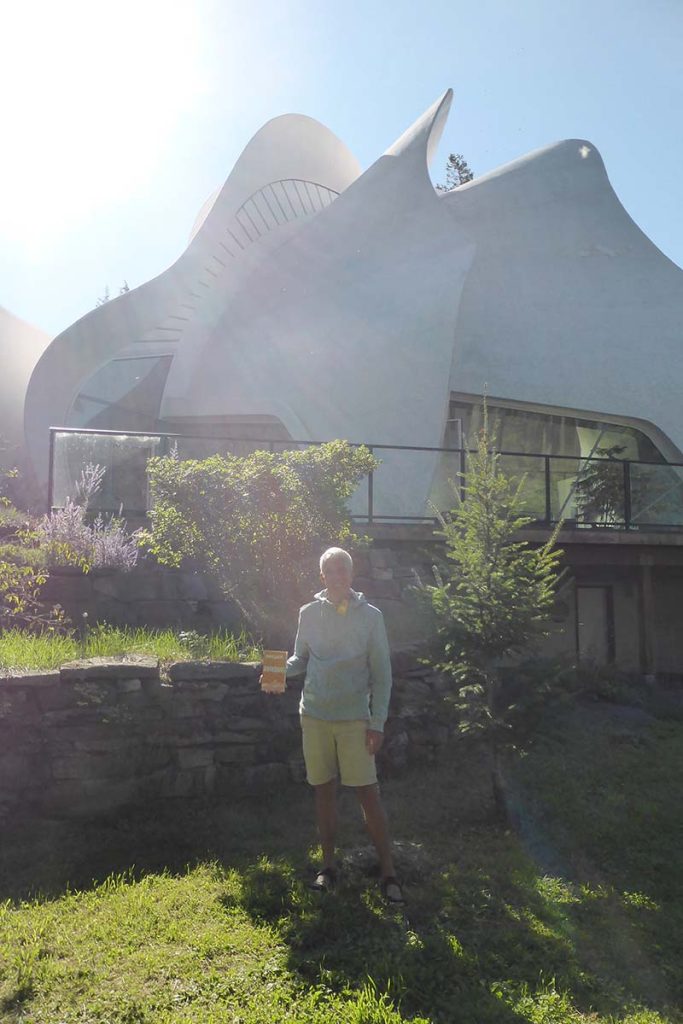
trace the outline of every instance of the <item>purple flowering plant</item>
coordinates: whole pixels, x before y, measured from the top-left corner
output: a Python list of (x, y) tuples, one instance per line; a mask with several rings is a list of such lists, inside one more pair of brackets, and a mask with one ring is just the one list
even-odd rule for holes
[(42, 518), (36, 531), (39, 544), (45, 551), (48, 566), (78, 565), (85, 573), (92, 568), (115, 568), (128, 572), (136, 565), (139, 551), (138, 542), (139, 530), (127, 533), (125, 521), (119, 516), (104, 517), (100, 512), (91, 523), (87, 520), (88, 507), (100, 489), (106, 472), (106, 468), (89, 462), (84, 468), (76, 485), (74, 498), (68, 497), (63, 508), (53, 511)]

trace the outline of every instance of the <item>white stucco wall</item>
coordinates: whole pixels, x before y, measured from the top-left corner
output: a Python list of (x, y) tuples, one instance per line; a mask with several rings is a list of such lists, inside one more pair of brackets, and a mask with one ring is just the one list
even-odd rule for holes
[(49, 343), (50, 336), (38, 328), (29, 324), (0, 307), (0, 411), (0, 467), (7, 468), (15, 463), (17, 449), (23, 447), (23, 421), (24, 403), (28, 382), (34, 366)]
[(591, 142), (567, 140), (538, 151), (443, 196), (443, 203), (475, 241), (476, 253), (463, 294), (456, 331), (451, 372), (452, 390), (481, 394), (486, 385), (490, 396), (649, 420), (660, 427), (679, 448), (683, 448), (683, 412), (679, 398), (683, 374), (683, 272), (654, 246), (627, 214), (610, 185), (602, 159)]

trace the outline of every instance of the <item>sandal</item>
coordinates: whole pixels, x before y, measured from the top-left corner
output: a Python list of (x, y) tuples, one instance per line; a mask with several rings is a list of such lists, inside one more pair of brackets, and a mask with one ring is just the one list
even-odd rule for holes
[(337, 878), (337, 871), (333, 868), (327, 867), (319, 870), (313, 881), (309, 882), (309, 888), (314, 891), (321, 892), (329, 892), (335, 889)]
[(402, 905), (406, 903), (399, 881), (395, 876), (389, 875), (381, 879), (380, 884), (380, 890), (383, 898), (388, 904)]

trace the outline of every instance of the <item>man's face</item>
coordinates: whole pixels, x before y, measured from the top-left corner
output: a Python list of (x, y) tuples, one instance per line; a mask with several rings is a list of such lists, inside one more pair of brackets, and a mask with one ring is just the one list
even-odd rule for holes
[(329, 601), (336, 604), (348, 597), (353, 576), (352, 567), (342, 558), (331, 558), (325, 564), (321, 577), (327, 589)]

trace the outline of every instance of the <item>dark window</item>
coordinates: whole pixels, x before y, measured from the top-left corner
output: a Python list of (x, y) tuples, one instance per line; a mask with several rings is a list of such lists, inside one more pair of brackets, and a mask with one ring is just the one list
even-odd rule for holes
[(148, 357), (114, 359), (97, 371), (83, 386), (71, 409), (67, 425), (99, 429), (139, 431), (155, 430), (164, 387), (171, 363), (172, 356)]

